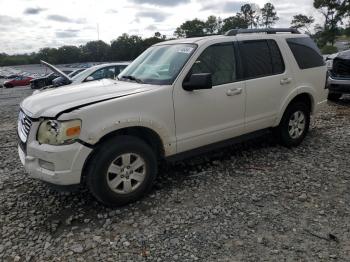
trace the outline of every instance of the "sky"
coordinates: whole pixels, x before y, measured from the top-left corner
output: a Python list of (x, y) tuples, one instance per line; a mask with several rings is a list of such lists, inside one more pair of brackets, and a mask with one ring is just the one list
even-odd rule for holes
[[(148, 38), (158, 31), (163, 35), (172, 37), (176, 28), (186, 21), (196, 18), (204, 20), (210, 15), (218, 16), (224, 19), (235, 14), (244, 3), (255, 3), (262, 7), (267, 0), (242, 1), (238, 0), (106, 0), (69, 0), (0, 0), (0, 53), (4, 52), (10, 54), (35, 52), (44, 47), (58, 47), (64, 45), (80, 45), (90, 41), (99, 39), (109, 43), (123, 33), (133, 34)], [(289, 27), (293, 15), (300, 13), (316, 16), (316, 22), (321, 22), (321, 16), (312, 6), (313, 0), (270, 0), (275, 7), (280, 20), (274, 26), (279, 27)]]

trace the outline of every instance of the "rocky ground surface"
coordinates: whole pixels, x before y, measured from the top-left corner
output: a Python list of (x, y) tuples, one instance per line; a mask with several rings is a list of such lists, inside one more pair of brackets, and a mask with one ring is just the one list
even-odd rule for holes
[(270, 135), (242, 144), (229, 147), (177, 163), (163, 165), (152, 193), (138, 202), (122, 208), (109, 209), (102, 206), (94, 200), (88, 192), (82, 190), (72, 193), (55, 192), (43, 183), (28, 178), (18, 159), (16, 145), (16, 122), (20, 101), (32, 92), (28, 88), (0, 89), (0, 261), (350, 261), (350, 97), (337, 103), (330, 103), (312, 122), (310, 133), (299, 148), (289, 149), (277, 145)]

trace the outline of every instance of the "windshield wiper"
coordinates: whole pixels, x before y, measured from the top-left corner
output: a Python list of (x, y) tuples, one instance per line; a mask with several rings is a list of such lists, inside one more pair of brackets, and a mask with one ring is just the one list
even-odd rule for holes
[(130, 75), (123, 75), (122, 78), (127, 79), (134, 81), (138, 83), (145, 83), (140, 79)]

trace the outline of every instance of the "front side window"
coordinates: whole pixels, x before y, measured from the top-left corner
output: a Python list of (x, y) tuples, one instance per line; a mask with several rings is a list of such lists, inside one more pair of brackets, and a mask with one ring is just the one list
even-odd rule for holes
[(212, 82), (213, 86), (221, 85), (223, 84), (235, 82), (237, 78), (236, 75), (236, 64), (235, 59), (234, 48), (233, 43), (226, 43), (224, 44), (218, 44), (210, 46), (204, 50), (202, 54), (198, 57), (193, 66), (190, 72), (191, 74), (204, 73), (210, 73), (212, 76)]
[(162, 45), (150, 47), (135, 60), (117, 77), (121, 80), (130, 81), (135, 80), (142, 83), (161, 85), (171, 85), (177, 76), (196, 48), (196, 45), (192, 44), (172, 44), (170, 45)]
[(315, 67), (319, 67), (324, 65), (324, 61), (322, 56), (318, 48), (311, 38), (307, 37), (301, 37), (299, 38), (291, 38), (287, 39), (287, 42), (295, 58), (300, 69), (306, 69)]

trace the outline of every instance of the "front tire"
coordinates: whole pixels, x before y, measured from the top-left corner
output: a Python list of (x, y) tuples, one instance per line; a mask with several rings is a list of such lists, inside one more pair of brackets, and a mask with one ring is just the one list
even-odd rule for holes
[(91, 159), (87, 168), (86, 181), (88, 188), (98, 201), (107, 206), (121, 206), (136, 201), (148, 192), (151, 188), (157, 173), (157, 160), (154, 151), (142, 140), (135, 137), (123, 135), (109, 139), (98, 146)]
[(304, 103), (300, 102), (296, 102), (288, 106), (276, 131), (279, 138), (281, 144), (287, 147), (294, 147), (299, 145), (303, 140), (308, 132), (310, 123), (310, 111), (308, 106)]

